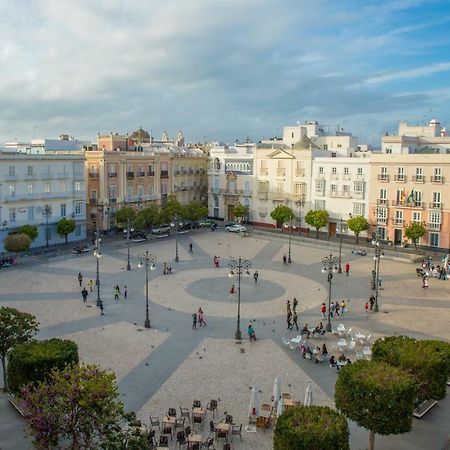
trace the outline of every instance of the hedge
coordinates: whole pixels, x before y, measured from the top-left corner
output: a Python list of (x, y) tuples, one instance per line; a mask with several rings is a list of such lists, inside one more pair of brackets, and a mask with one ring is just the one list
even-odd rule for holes
[(289, 408), (278, 418), (274, 432), (273, 438), (274, 450), (349, 450), (349, 430), (347, 421), (344, 416), (337, 411), (328, 407), (318, 406), (295, 406)]
[(53, 338), (54, 339), (39, 341), (30, 341), (16, 346), (9, 355), (7, 368), (9, 387), (12, 393), (18, 393), (21, 387), (30, 383), (34, 384), (39, 381), (45, 381), (50, 374), (52, 369), (62, 369), (67, 365), (78, 364), (79, 360), (77, 344), (72, 341)]

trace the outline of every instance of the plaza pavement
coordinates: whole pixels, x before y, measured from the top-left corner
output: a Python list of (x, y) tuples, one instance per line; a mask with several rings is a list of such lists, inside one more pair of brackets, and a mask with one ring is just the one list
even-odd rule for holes
[[(307, 322), (311, 327), (320, 321), (319, 307), (322, 301), (327, 301), (328, 287), (325, 275), (321, 273), (321, 259), (330, 254), (330, 248), (314, 244), (292, 243), (292, 265), (283, 268), (282, 255), (288, 253), (287, 240), (271, 236), (243, 237), (228, 233), (203, 231), (181, 235), (179, 241), (179, 263), (174, 263), (175, 239), (158, 239), (131, 246), (132, 271), (126, 271), (127, 250), (125, 241), (113, 241), (104, 246), (101, 262), (101, 294), (106, 313), (102, 317), (95, 306), (96, 292), (89, 294), (87, 305), (82, 303), (77, 276), (82, 271), (86, 287), (89, 279), (95, 280), (95, 257), (89, 254), (62, 256), (45, 261), (34, 259), (16, 267), (0, 271), (1, 292), (0, 305), (7, 305), (35, 314), (42, 326), (38, 338), (65, 337), (78, 342), (81, 360), (115, 370), (126, 407), (135, 410), (145, 423), (149, 414), (163, 416), (169, 407), (190, 406), (195, 397), (205, 402), (218, 397), (220, 418), (226, 411), (232, 414), (237, 422), (246, 424), (250, 387), (255, 384), (259, 385), (261, 401), (269, 401), (275, 376), (281, 375), (283, 392), (290, 392), (294, 399), (303, 400), (307, 381), (313, 381), (313, 403), (332, 406), (337, 373), (326, 364), (315, 365), (283, 344), (283, 338), (292, 338), (298, 333), (286, 331), (285, 323), (285, 301), (296, 296), (299, 301), (299, 327)], [(346, 245), (343, 250), (343, 263), (350, 261), (350, 276), (334, 274), (332, 299), (347, 299), (349, 311), (336, 321), (376, 337), (386, 334), (406, 334), (417, 337), (450, 339), (448, 323), (450, 318), (449, 282), (431, 279), (428, 290), (422, 289), (413, 264), (384, 259), (380, 264), (383, 288), (380, 292), (380, 312), (366, 314), (362, 306), (371, 293), (369, 286), (373, 260), (370, 256), (355, 256)], [(400, 436), (376, 437), (377, 449), (442, 449), (446, 440), (450, 418), (450, 400), (447, 396), (421, 420), (414, 420), (413, 432)], [(233, 339), (236, 326), (236, 302), (230, 302), (228, 293), (232, 282), (237, 286), (237, 279), (228, 277), (227, 264), (230, 256), (251, 259), (250, 275), (242, 280), (241, 330), (245, 339), (248, 321), (253, 323), (258, 340), (251, 344), (246, 340), (237, 345)], [(24, 422), (8, 404), (3, 393), (0, 397), (0, 450), (29, 448), (29, 442), (23, 435)], [(149, 272), (151, 330), (144, 329), (145, 309), (145, 271), (137, 268), (137, 256), (147, 249), (157, 257), (157, 270)], [(243, 442), (236, 438), (232, 441), (236, 449), (272, 449), (272, 432), (243, 433)], [(351, 423), (351, 449), (366, 449), (368, 438), (367, 431)], [(208, 323), (207, 328), (191, 329), (192, 315), (201, 305)], [(128, 285), (128, 299), (113, 300), (113, 287)], [(320, 345), (324, 342), (331, 351), (337, 338), (330, 335), (312, 342)], [(163, 261), (175, 270), (171, 275), (162, 275)], [(212, 257), (221, 256), (221, 268), (213, 268)], [(255, 269), (260, 273), (257, 285), (251, 276)], [(193, 256), (187, 252), (189, 242), (193, 243)], [(207, 434), (207, 423), (202, 433)]]

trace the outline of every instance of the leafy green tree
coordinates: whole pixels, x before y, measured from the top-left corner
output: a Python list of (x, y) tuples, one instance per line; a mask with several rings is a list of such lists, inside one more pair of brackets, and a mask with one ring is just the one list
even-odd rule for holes
[(367, 230), (369, 227), (369, 223), (367, 219), (363, 216), (355, 216), (350, 218), (346, 221), (348, 228), (355, 234), (356, 238), (356, 244), (358, 244), (359, 238), (360, 233)]
[(271, 218), (276, 222), (277, 226), (278, 227), (282, 226), (282, 224), (286, 223), (293, 219), (295, 217), (293, 212), (291, 208), (285, 205), (278, 205), (271, 213)]
[(28, 384), (35, 384), (40, 381), (45, 381), (50, 374), (52, 369), (62, 369), (67, 365), (78, 364), (79, 360), (77, 344), (73, 341), (54, 338), (49, 340), (32, 340), (19, 344), (13, 348), (8, 357), (7, 377), (10, 392), (18, 393), (22, 387)]
[(327, 211), (323, 210), (310, 210), (305, 216), (305, 222), (312, 227), (316, 229), (316, 239), (319, 235), (319, 230), (327, 225), (329, 220), (329, 215)]
[(140, 230), (145, 229), (151, 229), (152, 227), (160, 225), (162, 222), (160, 207), (155, 204), (152, 204), (138, 212), (134, 220), (134, 224), (135, 228)]
[(288, 408), (277, 420), (273, 436), (273, 446), (274, 450), (302, 450), (319, 449), (342, 450), (349, 449), (349, 430), (347, 421), (345, 417), (337, 411), (328, 407), (318, 406), (296, 406)]
[(171, 222), (174, 218), (176, 216), (182, 217), (183, 211), (182, 206), (175, 196), (168, 196), (166, 204), (162, 207), (162, 217), (164, 222), (167, 223)]
[(134, 226), (134, 221), (136, 217), (136, 211), (133, 207), (126, 206), (121, 208), (116, 212), (116, 221), (119, 226), (123, 228), (124, 228), (128, 227), (128, 223), (130, 226)]
[(248, 207), (243, 205), (240, 203), (238, 203), (234, 208), (234, 215), (238, 220), (240, 223), (248, 214)]
[(37, 238), (38, 234), (38, 230), (37, 226), (28, 224), (25, 224), (20, 227), (18, 231), (19, 233), (27, 235), (31, 240), (32, 241), (33, 241)]
[(447, 388), (446, 383), (450, 376), (450, 344), (442, 341), (434, 340), (419, 340), (406, 336), (390, 336), (379, 339), (374, 343), (372, 351), (372, 357), (374, 361), (382, 361), (405, 371), (411, 375), (414, 379), (417, 387), (417, 402), (419, 403), (427, 399), (441, 400), (446, 396)]
[(26, 234), (18, 233), (12, 234), (7, 236), (4, 240), (4, 247), (7, 251), (17, 253), (17, 260), (19, 261), (20, 252), (28, 251), (31, 245), (32, 241)]
[(369, 361), (360, 361), (342, 368), (339, 373), (335, 388), (335, 403), (337, 408), (348, 418), (369, 431), (369, 450), (374, 450), (375, 434), (385, 435), (406, 433), (411, 430), (414, 404), (416, 396), (416, 386), (413, 378), (403, 370), (383, 362)]
[(412, 222), (406, 226), (404, 230), (405, 231), (405, 235), (407, 238), (411, 240), (414, 245), (415, 249), (417, 249), (417, 241), (426, 234), (426, 229), (423, 223), (413, 222)]
[(76, 223), (74, 219), (72, 219), (62, 218), (57, 224), (57, 232), (60, 236), (65, 238), (65, 243), (67, 244), (69, 234), (74, 232), (76, 228)]
[(191, 223), (191, 230), (193, 227), (193, 222), (198, 220), (208, 215), (208, 208), (200, 203), (201, 202), (193, 201), (184, 206), (182, 213), (183, 218)]
[(19, 311), (17, 309), (6, 307), (0, 307), (0, 358), (2, 362), (4, 388), (6, 392), (8, 390), (7, 379), (6, 361), (7, 357), (13, 348), (17, 345), (27, 341), (33, 337), (37, 332), (39, 328), (39, 324), (33, 315)]
[(28, 386), (23, 389), (21, 394), (23, 399), (21, 406), (28, 421), (29, 432), (33, 437), (33, 445), (38, 449), (56, 448), (61, 449), (93, 449), (102, 448), (102, 444), (110, 435), (113, 431), (117, 430), (123, 417), (123, 405), (119, 398), (119, 394), (114, 373), (103, 370), (96, 366), (88, 365), (67, 366), (61, 371), (56, 370), (52, 371), (48, 382), (40, 382), (36, 387)]

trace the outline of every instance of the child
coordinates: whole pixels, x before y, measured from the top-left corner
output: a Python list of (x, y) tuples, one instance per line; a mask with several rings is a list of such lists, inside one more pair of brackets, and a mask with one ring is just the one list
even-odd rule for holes
[(369, 304), (366, 300), (366, 302), (364, 306), (365, 312), (368, 313), (369, 308)]
[(251, 324), (250, 325), (249, 323), (247, 332), (249, 337), (250, 342), (255, 341), (256, 341), (256, 336)]

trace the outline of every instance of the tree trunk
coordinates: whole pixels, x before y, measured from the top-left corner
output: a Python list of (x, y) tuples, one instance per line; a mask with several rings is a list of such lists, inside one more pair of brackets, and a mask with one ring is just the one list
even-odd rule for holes
[(417, 241), (415, 240), (413, 241), (414, 243), (415, 250), (417, 250)]
[(319, 235), (319, 230), (317, 227), (316, 232), (316, 239), (318, 239)]
[(359, 233), (355, 233), (356, 237), (356, 243), (358, 246), (359, 238)]
[(6, 392), (8, 391), (7, 386), (6, 369), (6, 356), (1, 358), (2, 364), (3, 373), (4, 391)]
[(374, 450), (375, 437), (375, 433), (372, 431), (370, 431), (369, 434), (369, 445), (368, 450)]
[(68, 236), (66, 233), (65, 238), (65, 242), (67, 245), (68, 240)]

